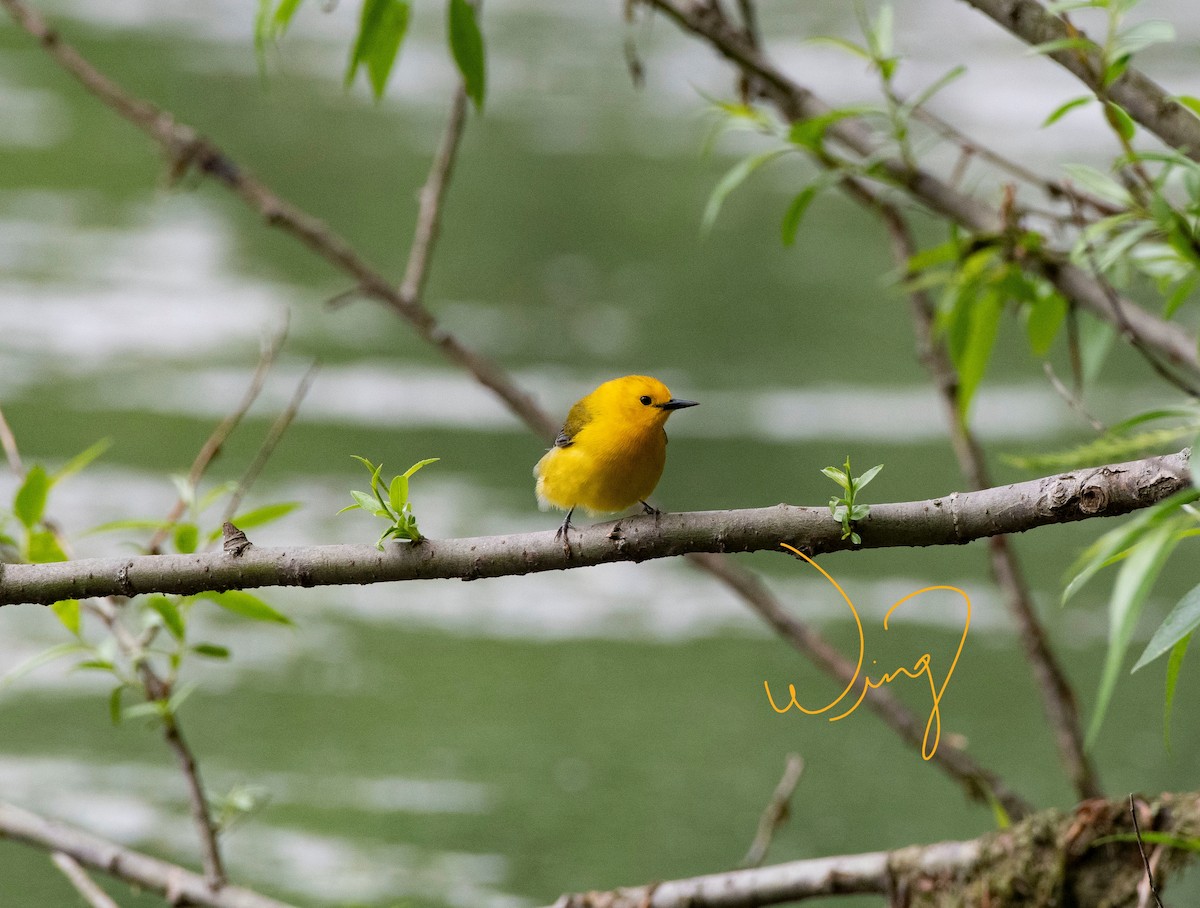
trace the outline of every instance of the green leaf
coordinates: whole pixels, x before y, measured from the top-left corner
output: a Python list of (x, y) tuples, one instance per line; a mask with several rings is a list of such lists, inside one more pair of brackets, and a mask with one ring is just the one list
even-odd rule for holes
[(1107, 102), (1105, 106), (1105, 117), (1110, 124), (1126, 142), (1130, 141), (1134, 138), (1136, 131), (1136, 125), (1128, 113), (1120, 106), (1112, 102)]
[(51, 608), (65, 628), (75, 636), (79, 636), (81, 628), (81, 609), (79, 599), (65, 599), (52, 604)]
[(120, 684), (113, 688), (109, 696), (109, 714), (113, 725), (119, 725), (122, 717), (122, 695), (126, 685)]
[(1128, 192), (1123, 186), (1111, 177), (1093, 167), (1082, 164), (1063, 164), (1063, 169), (1083, 188), (1098, 196), (1102, 199), (1123, 207), (1131, 207), (1132, 201)]
[(72, 475), (82, 470), (105, 452), (112, 444), (112, 438), (105, 438), (98, 441), (70, 460), (54, 473), (51, 482), (55, 483)]
[(1082, 318), (1080, 322), (1080, 356), (1082, 364), (1083, 380), (1086, 385), (1092, 385), (1097, 378), (1111, 348), (1116, 336), (1115, 328), (1107, 322), (1094, 318)]
[(1027, 307), (1026, 332), (1031, 349), (1036, 356), (1043, 357), (1047, 354), (1066, 317), (1068, 308), (1065, 300), (1059, 294), (1050, 294), (1037, 300)]
[(1000, 321), (1003, 311), (1003, 299), (998, 293), (988, 290), (979, 295), (971, 304), (968, 316), (969, 324), (964, 347), (956, 362), (959, 373), (959, 417), (965, 424), (975, 394), (986, 370), (998, 334)]
[(272, 37), (281, 36), (285, 34), (295, 14), (304, 0), (280, 0), (279, 4), (271, 18), (270, 28)]
[(205, 657), (219, 659), (227, 659), (231, 656), (228, 648), (220, 645), (208, 643), (200, 643), (191, 647), (191, 650), (197, 654)]
[(351, 53), (345, 80), (347, 88), (351, 85), (359, 68), (365, 65), (376, 101), (383, 96), (389, 76), (408, 28), (410, 4), (407, 0), (363, 0), (359, 29)]
[(861, 490), (870, 482), (874, 479), (883, 468), (884, 464), (879, 464), (865, 472), (855, 480), (855, 489), (856, 493)]
[(98, 525), (86, 531), (86, 534), (94, 534), (128, 529), (141, 530), (158, 530), (172, 525), (170, 521), (145, 519), (123, 519)]
[(407, 479), (412, 477), (418, 471), (428, 465), (438, 462), (441, 458), (427, 458), (429, 459), (424, 459), (412, 465), (409, 469), (404, 472), (403, 477)]
[(1175, 95), (1174, 100), (1200, 118), (1200, 98), (1188, 95)]
[(926, 103), (937, 93), (967, 72), (967, 68), (959, 64), (948, 71), (903, 105), (901, 109), (904, 115), (908, 115), (922, 107)]
[(861, 116), (865, 114), (881, 112), (880, 108), (876, 106), (857, 105), (839, 108), (808, 118), (796, 121), (789, 127), (788, 140), (793, 144), (817, 151), (822, 149), (824, 138), (830, 127), (844, 119)]
[(1172, 707), (1177, 685), (1178, 677), (1182, 662), (1191, 638), (1190, 634), (1177, 641), (1173, 648), (1169, 657), (1165, 685), (1164, 720), (1164, 746), (1169, 752), (1170, 748), (1170, 726)]
[(801, 222), (806, 212), (823, 187), (817, 184), (810, 184), (798, 193), (791, 202), (783, 218), (781, 225), (781, 238), (784, 245), (789, 246), (793, 245)]
[(76, 664), (72, 668), (73, 671), (86, 670), (94, 670), (115, 673), (116, 668), (113, 662), (103, 659), (92, 659), (84, 660)]
[(1114, 59), (1127, 58), (1154, 44), (1169, 43), (1175, 40), (1176, 34), (1174, 27), (1168, 22), (1160, 20), (1149, 20), (1137, 24), (1117, 35), (1109, 51), (1109, 56)]
[(41, 465), (35, 465), (27, 473), (14, 498), (13, 513), (27, 529), (31, 529), (41, 521), (44, 511), (51, 482), (48, 474)]
[(195, 523), (184, 522), (175, 525), (173, 532), (173, 543), (177, 552), (181, 554), (191, 554), (196, 550), (199, 539), (199, 530)]
[(185, 624), (181, 614), (175, 604), (170, 598), (160, 595), (153, 595), (148, 598), (146, 605), (161, 617), (163, 625), (175, 639), (182, 642), (186, 634)]
[(231, 590), (224, 592), (205, 592), (198, 595), (215, 603), (224, 609), (254, 620), (289, 625), (294, 624), (290, 619), (257, 597), (243, 590)]
[(478, 110), (482, 111), (486, 90), (486, 66), (484, 42), (478, 23), (475, 8), (466, 0), (449, 0), (448, 11), (448, 34), (451, 51), (463, 79), (465, 91)]
[(1165, 562), (1178, 541), (1177, 531), (1179, 527), (1177, 520), (1170, 520), (1155, 528), (1139, 541), (1120, 569), (1112, 593), (1109, 606), (1109, 644), (1094, 711), (1086, 737), (1086, 743), (1089, 747), (1097, 737), (1118, 679), (1121, 665), (1139, 615), (1147, 597)]
[(786, 153), (788, 149), (775, 149), (739, 160), (718, 182), (712, 192), (705, 208), (701, 221), (702, 231), (706, 233), (712, 228), (728, 195), (764, 164)]
[[(381, 516), (381, 510), (376, 498), (372, 495), (356, 490), (351, 490), (350, 494), (355, 500), (356, 506), (378, 516)], [(348, 509), (355, 506), (350, 506), (342, 510)]]
[(1026, 55), (1048, 55), (1067, 50), (1081, 50), (1086, 51), (1095, 49), (1095, 45), (1090, 40), (1080, 37), (1069, 37), (1049, 41), (1032, 46), (1026, 51)]
[(1197, 585), (1181, 598), (1151, 638), (1142, 655), (1131, 671), (1135, 672), (1173, 648), (1182, 640), (1190, 635), (1200, 624), (1200, 585)]
[(236, 515), (231, 521), (242, 530), (270, 523), (283, 517), (301, 507), (301, 502), (292, 501), (270, 504)]
[(63, 562), (69, 560), (54, 533), (48, 530), (38, 530), (30, 533), (28, 537), (28, 548), (25, 555), (27, 561), (34, 564)]
[(409, 487), (408, 477), (404, 475), (397, 475), (392, 480), (389, 486), (389, 494), (388, 498), (389, 504), (393, 511), (399, 512), (408, 501)]
[(54, 646), (25, 660), (0, 677), (0, 689), (40, 667), (65, 656), (83, 653), (93, 654), (96, 650), (92, 647), (81, 642), (73, 641)]
[(839, 468), (830, 466), (822, 469), (821, 472), (826, 476), (848, 491), (850, 484), (849, 478), (845, 472)]
[(1184, 489), (1139, 513), (1122, 525), (1102, 535), (1083, 552), (1066, 574), (1070, 579), (1062, 595), (1062, 603), (1066, 603), (1097, 571), (1110, 562), (1113, 557), (1134, 544), (1144, 534), (1175, 514), (1182, 507), (1200, 498), (1200, 492), (1195, 489)]
[(803, 43), (823, 44), (843, 50), (861, 59), (868, 61), (872, 61), (872, 55), (867, 49), (842, 37), (830, 35), (819, 35), (804, 39)]
[(1067, 114), (1073, 110), (1080, 108), (1092, 102), (1096, 98), (1089, 94), (1070, 99), (1054, 109), (1046, 118), (1041, 125), (1041, 128), (1046, 128), (1063, 118)]

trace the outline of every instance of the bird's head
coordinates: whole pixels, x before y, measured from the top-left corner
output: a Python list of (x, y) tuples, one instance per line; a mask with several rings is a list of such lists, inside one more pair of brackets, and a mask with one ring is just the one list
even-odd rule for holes
[(673, 411), (697, 405), (694, 401), (673, 398), (669, 389), (660, 381), (652, 377), (639, 375), (631, 375), (611, 380), (601, 385), (590, 395), (589, 408), (598, 413), (608, 414), (631, 426), (643, 426), (649, 429), (662, 426)]

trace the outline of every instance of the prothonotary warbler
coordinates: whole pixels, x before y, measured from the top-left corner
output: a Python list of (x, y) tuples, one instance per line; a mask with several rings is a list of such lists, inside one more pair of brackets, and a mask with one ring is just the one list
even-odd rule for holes
[(537, 499), (543, 509), (553, 506), (568, 512), (556, 536), (565, 540), (574, 508), (581, 507), (590, 513), (621, 511), (640, 502), (648, 513), (658, 513), (646, 501), (658, 483), (665, 464), (667, 438), (664, 426), (672, 411), (697, 405), (695, 401), (676, 399), (662, 382), (649, 376), (631, 375), (607, 381), (573, 405), (553, 446), (534, 467)]

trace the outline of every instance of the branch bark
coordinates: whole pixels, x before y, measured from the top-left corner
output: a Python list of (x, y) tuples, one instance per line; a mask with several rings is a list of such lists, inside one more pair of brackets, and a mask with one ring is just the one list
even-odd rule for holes
[[(1132, 118), (1156, 135), (1165, 143), (1191, 158), (1200, 161), (1200, 120), (1153, 80), (1131, 67), (1102, 92), (1126, 110)], [(963, 0), (970, 6), (984, 13), (1027, 44), (1034, 45), (1072, 37), (1087, 37), (1077, 29), (1072, 32), (1063, 19), (1050, 13), (1036, 0)], [(1044, 54), (1069, 71), (1093, 91), (1100, 89), (1095, 76), (1103, 70), (1099, 51), (1071, 48)]]
[[(697, 552), (777, 551), (784, 541), (812, 555), (855, 548), (825, 507), (805, 507), (782, 504), (766, 508), (636, 516), (576, 530), (569, 554), (551, 532), (440, 540), (391, 545), (382, 552), (368, 545), (336, 545), (277, 548), (249, 547), (238, 557), (223, 552), (79, 560), (46, 564), (6, 564), (0, 572), (0, 605), (20, 603), (50, 604), (63, 599), (153, 593), (182, 594), (275, 586), (315, 586), (423, 579), (464, 579), (518, 575), (621, 561), (640, 561)], [(1046, 525), (1123, 514), (1155, 503), (1189, 485), (1188, 450), (1174, 454), (1064, 473), (1019, 483), (921, 501), (873, 505), (867, 518), (855, 524), (864, 548), (951, 545)]]
[[(1128, 834), (1132, 829), (1125, 799), (1111, 802), (1096, 799), (1081, 803), (1074, 811), (1043, 811), (1008, 829), (968, 841), (948, 842), (869, 853), (812, 859), (607, 891), (564, 895), (553, 908), (750, 908), (840, 894), (877, 893), (889, 896), (888, 904), (927, 908), (973, 905), (1001, 908), (1029, 905), (1134, 905), (1144, 873), (1136, 841), (1096, 845), (1103, 836)], [(1145, 809), (1169, 836), (1190, 836), (1200, 829), (1200, 794), (1166, 794)], [(1176, 850), (1169, 855), (1170, 870), (1178, 870), (1188, 859), (1188, 852)]]
[(164, 895), (170, 904), (200, 906), (204, 908), (294, 908), (290, 905), (235, 885), (213, 890), (203, 877), (182, 867), (121, 846), (64, 823), (47, 819), (13, 805), (0, 802), (0, 837), (64, 854), (80, 864), (103, 872), (139, 887)]
[[(1121, 296), (1115, 309), (1105, 289), (1087, 272), (1069, 262), (1064, 255), (1049, 250), (1039, 258), (1030, 260), (1030, 267), (1047, 279), (1069, 300), (1103, 320), (1117, 326), (1128, 340), (1136, 337), (1141, 347), (1153, 349), (1167, 362), (1193, 378), (1200, 378), (1200, 356), (1195, 339), (1180, 327), (1162, 319)], [(808, 89), (789, 78), (747, 41), (743, 33), (726, 20), (718, 8), (684, 0), (639, 0), (660, 11), (684, 29), (704, 39), (746, 75), (751, 76), (784, 118), (792, 123), (826, 115), (833, 109)], [(889, 182), (932, 211), (981, 235), (1003, 234), (1006, 226), (997, 208), (959, 190), (933, 174), (891, 157), (877, 162)], [(830, 125), (826, 134), (862, 158), (876, 160), (879, 150), (869, 130), (857, 119), (849, 116)]]

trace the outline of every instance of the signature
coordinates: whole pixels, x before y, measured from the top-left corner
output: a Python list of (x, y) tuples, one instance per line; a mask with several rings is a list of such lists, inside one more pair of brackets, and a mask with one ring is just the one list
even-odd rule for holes
[[(837, 715), (828, 717), (831, 722), (840, 720), (850, 715), (861, 705), (869, 690), (879, 688), (902, 676), (918, 680), (924, 678), (929, 683), (932, 705), (922, 741), (922, 758), (927, 761), (935, 755), (940, 741), (941, 731), (940, 704), (960, 657), (970, 625), (971, 603), (966, 593), (958, 587), (939, 585), (922, 588), (902, 598), (892, 605), (883, 618), (883, 629), (887, 630), (890, 617), (897, 608), (924, 593), (940, 590), (954, 591), (961, 596), (966, 607), (966, 618), (954, 657), (939, 686), (935, 678), (930, 653), (923, 653), (910, 668), (902, 666), (873, 679), (868, 675), (862, 675), (861, 691), (851, 706)], [(806, 555), (788, 544), (782, 543), (784, 547), (816, 568), (837, 590), (851, 611), (858, 631), (859, 645), (858, 659), (854, 674), (841, 693), (829, 703), (818, 708), (808, 708), (798, 702), (794, 683), (788, 685), (789, 701), (780, 709), (771, 693), (769, 682), (764, 681), (764, 687), (771, 706), (777, 713), (785, 713), (794, 706), (804, 715), (819, 715), (832, 711), (848, 697), (859, 682), (865, 655), (865, 640), (862, 623), (854, 604), (836, 580)]]

